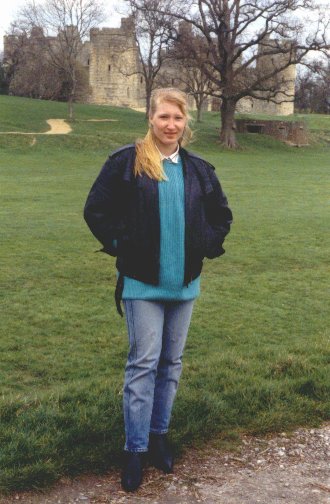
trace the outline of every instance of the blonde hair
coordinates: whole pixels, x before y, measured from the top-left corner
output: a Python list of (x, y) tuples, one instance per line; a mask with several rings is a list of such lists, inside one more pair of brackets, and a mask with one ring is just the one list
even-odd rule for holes
[[(145, 174), (151, 178), (160, 181), (166, 179), (161, 160), (160, 154), (156, 146), (155, 136), (151, 126), (149, 123), (149, 129), (144, 139), (136, 141), (136, 158), (134, 168), (134, 172), (135, 176)], [(164, 102), (168, 102), (177, 105), (187, 121), (182, 137), (179, 140), (179, 145), (187, 145), (192, 137), (192, 132), (188, 124), (191, 118), (188, 112), (188, 106), (186, 94), (180, 90), (175, 88), (161, 88), (155, 90), (151, 96), (149, 118), (152, 118), (156, 111), (159, 104)]]

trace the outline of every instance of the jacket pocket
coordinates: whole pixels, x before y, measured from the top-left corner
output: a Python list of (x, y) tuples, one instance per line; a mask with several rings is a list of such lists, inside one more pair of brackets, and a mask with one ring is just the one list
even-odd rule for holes
[(117, 255), (120, 256), (126, 256), (128, 251), (129, 251), (130, 247), (131, 240), (130, 240), (128, 235), (126, 234), (125, 234), (118, 238), (117, 245)]
[(204, 257), (211, 259), (217, 257), (218, 257), (224, 253), (224, 250), (222, 246), (223, 241), (219, 232), (208, 223), (207, 224), (206, 219), (203, 228), (203, 253)]

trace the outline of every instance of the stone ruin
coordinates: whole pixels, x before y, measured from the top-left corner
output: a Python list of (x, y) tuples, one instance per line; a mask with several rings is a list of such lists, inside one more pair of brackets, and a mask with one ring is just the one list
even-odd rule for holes
[(295, 146), (301, 146), (308, 145), (308, 131), (305, 122), (301, 121), (289, 121), (271, 120), (249, 119), (236, 119), (236, 128), (239, 133), (252, 133), (269, 135), (290, 145)]

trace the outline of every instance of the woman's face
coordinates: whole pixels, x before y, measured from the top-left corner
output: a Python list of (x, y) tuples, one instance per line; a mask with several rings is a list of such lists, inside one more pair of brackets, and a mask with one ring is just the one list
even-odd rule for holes
[(165, 154), (170, 154), (175, 152), (179, 140), (182, 136), (187, 120), (185, 116), (176, 104), (168, 102), (162, 102), (157, 105), (156, 111), (153, 116), (151, 116), (149, 121), (152, 126), (153, 132), (156, 138), (157, 145), (161, 152)]

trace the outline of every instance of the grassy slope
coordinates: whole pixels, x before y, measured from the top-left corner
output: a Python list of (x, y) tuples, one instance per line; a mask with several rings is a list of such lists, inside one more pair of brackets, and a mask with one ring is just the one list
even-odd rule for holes
[[(30, 136), (0, 134), (1, 208), (3, 256), (1, 286), (2, 309), (0, 379), (1, 388), (0, 419), (0, 489), (9, 490), (47, 484), (62, 474), (103, 469), (118, 461), (123, 441), (121, 390), (127, 348), (125, 324), (116, 313), (113, 301), (115, 274), (113, 259), (93, 252), (99, 248), (82, 219), (82, 210), (87, 193), (109, 151), (144, 134), (145, 123), (141, 114), (130, 110), (78, 105), (73, 133), (65, 136), (38, 136), (34, 145)], [(173, 416), (172, 437), (178, 449), (190, 442), (217, 434), (231, 439), (242, 429), (257, 432), (289, 428), (298, 424), (314, 424), (329, 416), (329, 355), (326, 334), (328, 324), (326, 262), (329, 255), (329, 244), (326, 229), (326, 182), (329, 154), (328, 144), (315, 144), (310, 148), (292, 149), (269, 138), (250, 134), (239, 137), (243, 148), (237, 152), (222, 151), (217, 143), (217, 114), (209, 113), (198, 130), (192, 149), (207, 157), (216, 167), (233, 209), (235, 223), (226, 243), (226, 255), (218, 261), (206, 261), (202, 282), (202, 295), (197, 301), (185, 355), (185, 368)], [(0, 130), (45, 131), (47, 118), (65, 118), (67, 108), (62, 104), (0, 96)], [(306, 116), (315, 133), (329, 134), (330, 119), (325, 116)], [(89, 118), (111, 118), (119, 121), (106, 123), (84, 122)]]

